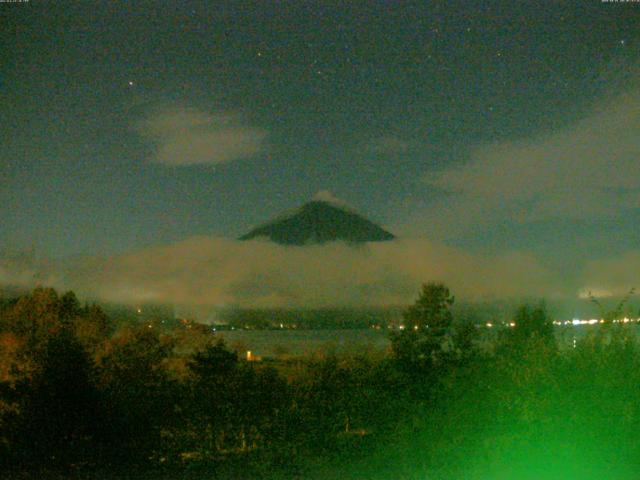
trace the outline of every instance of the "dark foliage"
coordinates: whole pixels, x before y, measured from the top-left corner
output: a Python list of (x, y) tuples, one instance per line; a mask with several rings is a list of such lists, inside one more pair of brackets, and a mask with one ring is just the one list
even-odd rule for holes
[(451, 311), (454, 299), (449, 290), (445, 285), (438, 283), (429, 283), (423, 285), (420, 296), (416, 301), (404, 314), (404, 323), (401, 330), (391, 335), (393, 351), (400, 364), (410, 370), (423, 370), (435, 367), (442, 363), (453, 352), (452, 335), (452, 328), (453, 315)]
[(608, 323), (595, 327), (572, 348), (558, 350), (548, 314), (542, 306), (520, 308), (499, 338), (497, 348), (485, 350), (477, 347), (480, 330), (471, 323), (456, 323), (450, 309), (454, 299), (445, 285), (425, 285), (416, 304), (405, 313), (406, 331), (393, 338), (393, 355), (356, 354), (271, 362), (247, 362), (197, 328), (160, 333), (147, 324), (114, 329), (99, 308), (80, 305), (75, 296), (42, 289), (1, 307), (0, 314), (0, 456), (4, 478), (200, 478), (418, 479), (551, 478), (634, 478), (640, 464), (637, 429), (640, 424), (640, 407), (636, 401), (640, 379), (640, 351), (628, 324)]

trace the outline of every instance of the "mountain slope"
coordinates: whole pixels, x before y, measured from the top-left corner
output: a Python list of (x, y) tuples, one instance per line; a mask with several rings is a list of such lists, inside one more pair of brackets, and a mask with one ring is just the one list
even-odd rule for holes
[(292, 215), (278, 219), (256, 228), (241, 237), (240, 240), (247, 240), (259, 237), (266, 237), (275, 242), (284, 245), (294, 245), (317, 244), (340, 240), (351, 243), (362, 243), (372, 241), (385, 241), (395, 239), (394, 235), (385, 230), (361, 216), (355, 213), (326, 201), (314, 200), (305, 204)]

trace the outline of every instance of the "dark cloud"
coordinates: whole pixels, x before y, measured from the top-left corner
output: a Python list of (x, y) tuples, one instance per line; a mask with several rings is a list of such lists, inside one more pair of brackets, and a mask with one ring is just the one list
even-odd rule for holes
[(393, 135), (384, 135), (384, 136), (371, 140), (367, 147), (368, 151), (378, 154), (389, 154), (406, 153), (411, 146), (409, 142)]

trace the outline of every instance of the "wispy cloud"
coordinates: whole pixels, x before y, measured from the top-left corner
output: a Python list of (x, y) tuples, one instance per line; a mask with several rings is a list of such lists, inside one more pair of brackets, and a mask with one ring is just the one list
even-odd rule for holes
[(636, 293), (640, 293), (640, 250), (633, 250), (620, 255), (590, 261), (585, 265), (583, 277), (584, 281), (583, 293), (591, 293), (597, 296), (622, 296), (629, 292), (631, 288), (635, 288)]
[(327, 190), (319, 190), (312, 198), (313, 200), (326, 202), (338, 206), (349, 208), (351, 208), (348, 203), (341, 199), (335, 196), (331, 191)]
[(196, 109), (174, 108), (155, 112), (142, 121), (136, 124), (136, 130), (155, 144), (156, 150), (152, 160), (170, 166), (181, 166), (203, 164), (218, 164), (258, 155), (264, 151), (267, 132), (263, 129), (244, 124), (237, 115), (222, 113), (211, 114)]
[(18, 251), (14, 252), (0, 251), (0, 287), (5, 287), (9, 286), (28, 289), (38, 285), (62, 286), (60, 273), (53, 264), (44, 259), (36, 257), (33, 251)]
[(556, 219), (577, 219), (616, 215), (640, 207), (640, 169), (638, 163), (640, 156), (640, 89), (602, 102), (580, 121), (561, 131), (531, 139), (481, 146), (471, 151), (470, 162), (430, 174), (424, 179), (428, 186), (445, 192), (445, 199), (437, 203), (426, 215), (438, 223), (439, 228), (461, 233), (468, 228), (504, 222), (524, 223)]

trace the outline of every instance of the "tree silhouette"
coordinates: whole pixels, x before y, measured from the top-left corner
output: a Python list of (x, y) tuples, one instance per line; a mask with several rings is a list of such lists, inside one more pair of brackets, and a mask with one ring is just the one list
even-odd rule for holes
[(420, 366), (424, 367), (436, 365), (442, 361), (445, 353), (452, 349), (450, 331), (453, 318), (451, 308), (454, 302), (454, 298), (447, 287), (441, 283), (428, 283), (423, 285), (419, 298), (403, 315), (404, 320), (403, 329), (399, 332), (394, 332), (391, 337), (393, 352), (402, 365), (413, 367)]
[(514, 317), (514, 326), (509, 329), (506, 333), (506, 337), (507, 343), (519, 349), (524, 348), (524, 344), (534, 342), (547, 346), (551, 346), (555, 345), (555, 340), (552, 320), (548, 314), (544, 302), (535, 306), (523, 305), (518, 308)]
[(81, 345), (68, 331), (63, 331), (49, 339), (43, 349), (38, 352), (38, 368), (30, 386), (28, 396), (23, 403), (21, 438), (25, 452), (31, 453), (34, 461), (58, 462), (71, 462), (74, 452), (83, 450), (83, 446), (91, 441), (93, 420), (97, 407), (97, 393), (91, 380), (92, 363)]

